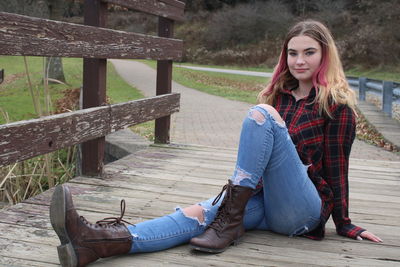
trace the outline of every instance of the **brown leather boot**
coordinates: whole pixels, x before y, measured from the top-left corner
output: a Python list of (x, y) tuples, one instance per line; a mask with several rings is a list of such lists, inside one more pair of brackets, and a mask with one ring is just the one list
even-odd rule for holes
[(229, 246), (237, 243), (244, 234), (243, 217), (245, 208), (248, 201), (252, 195), (253, 189), (237, 185), (232, 185), (230, 180), (227, 185), (224, 186), (220, 194), (214, 199), (213, 204), (214, 205), (218, 202), (221, 197), (224, 190), (226, 190), (225, 196), (219, 208), (214, 220), (203, 234), (197, 237), (191, 239), (190, 244), (193, 249), (213, 253), (219, 253), (224, 251)]
[(64, 185), (59, 185), (55, 188), (50, 207), (50, 217), (51, 223), (61, 242), (61, 245), (57, 247), (60, 262), (62, 266), (74, 267), (79, 266), (84, 266), (100, 258), (108, 257), (121, 254), (125, 254), (130, 251), (132, 243), (132, 237), (126, 226), (122, 223), (122, 219), (125, 209), (125, 202), (121, 200), (121, 217), (117, 218), (107, 218), (94, 224), (89, 223), (84, 217), (78, 215), (74, 206), (69, 188)]

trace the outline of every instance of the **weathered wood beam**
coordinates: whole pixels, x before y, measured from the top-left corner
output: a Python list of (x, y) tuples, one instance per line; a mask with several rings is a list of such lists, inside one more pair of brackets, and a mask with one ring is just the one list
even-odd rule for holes
[[(157, 60), (157, 68), (156, 91), (156, 95), (168, 94), (171, 93), (172, 87), (172, 70), (173, 62), (170, 60)], [(166, 116), (155, 121), (155, 134), (154, 143), (161, 143), (165, 144), (170, 142), (170, 116)], [(159, 17), (158, 30), (158, 34), (160, 37), (173, 38), (174, 21), (166, 18)]]
[(185, 3), (180, 1), (172, 0), (162, 0), (160, 1), (156, 0), (103, 0), (101, 1), (125, 7), (131, 9), (144, 12), (146, 13), (163, 17), (173, 20), (178, 21), (183, 21), (184, 17), (184, 13)]
[(103, 136), (118, 130), (147, 121), (166, 116), (179, 110), (179, 103), (180, 95), (175, 93), (160, 96), (111, 105), (92, 108), (30, 120), (0, 125), (0, 166), (8, 165), (15, 162), (24, 160), (70, 146)]
[[(89, 58), (84, 58), (83, 63), (83, 100), (82, 105), (84, 109), (94, 107), (106, 105), (106, 88), (107, 66), (107, 59)], [(82, 172), (83, 175), (101, 177), (103, 172), (104, 159), (105, 155), (105, 137), (103, 136), (92, 140), (82, 143), (81, 147), (82, 157), (81, 166), (78, 166)], [(106, 27), (107, 13), (107, 3), (101, 2), (97, 0), (85, 0), (84, 5), (84, 24), (89, 26), (102, 27)]]
[(0, 55), (48, 56), (69, 57), (102, 58), (145, 58), (159, 60), (178, 60), (182, 58), (182, 40), (165, 38), (96, 27), (55, 21), (1, 12), (0, 13)]

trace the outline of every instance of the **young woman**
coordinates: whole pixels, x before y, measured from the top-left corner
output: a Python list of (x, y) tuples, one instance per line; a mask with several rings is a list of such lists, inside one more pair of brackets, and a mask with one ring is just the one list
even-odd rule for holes
[(58, 251), (62, 266), (83, 266), (99, 258), (128, 253), (148, 252), (166, 249), (187, 242), (195, 249), (215, 253), (224, 251), (228, 246), (237, 242), (243, 235), (245, 230), (256, 229), (269, 230), (289, 236), (301, 235), (314, 239), (323, 239), (325, 224), (331, 214), (338, 234), (359, 240), (368, 239), (377, 242), (383, 242), (379, 237), (351, 223), (348, 213), (348, 170), (350, 150), (355, 136), (355, 96), (346, 81), (336, 47), (329, 30), (317, 21), (308, 20), (295, 24), (288, 33), (272, 78), (266, 89), (259, 94), (260, 104), (251, 108), (243, 123), (235, 172), (217, 197), (197, 204), (163, 217), (133, 225), (125, 225), (122, 219), (126, 204), (121, 202), (121, 218), (110, 218), (91, 224), (77, 214), (73, 204), (71, 195), (67, 186), (58, 186), (55, 190), (50, 209), (51, 223), (61, 241)]

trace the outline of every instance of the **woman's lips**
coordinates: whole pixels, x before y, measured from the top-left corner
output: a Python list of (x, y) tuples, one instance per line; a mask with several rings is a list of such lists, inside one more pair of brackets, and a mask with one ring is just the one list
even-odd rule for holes
[(295, 69), (296, 72), (303, 73), (304, 72), (308, 70), (306, 69)]

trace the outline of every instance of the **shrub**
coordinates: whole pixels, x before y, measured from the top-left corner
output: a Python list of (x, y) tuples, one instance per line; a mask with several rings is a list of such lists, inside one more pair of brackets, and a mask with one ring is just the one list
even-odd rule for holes
[(204, 36), (204, 44), (206, 48), (211, 50), (224, 49), (235, 46), (238, 44), (244, 45), (258, 42), (265, 39), (274, 39), (285, 33), (287, 28), (291, 24), (293, 17), (285, 4), (278, 0), (274, 0), (266, 2), (257, 2), (253, 4), (241, 4), (234, 7), (225, 8), (213, 14), (207, 26), (207, 35)]

